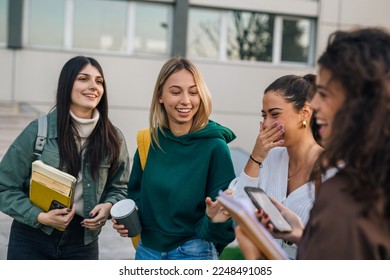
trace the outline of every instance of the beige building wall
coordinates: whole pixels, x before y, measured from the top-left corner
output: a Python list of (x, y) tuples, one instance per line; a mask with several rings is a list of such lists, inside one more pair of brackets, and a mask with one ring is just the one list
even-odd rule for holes
[[(281, 75), (315, 73), (315, 67), (303, 67), (244, 62), (210, 62), (202, 60), (194, 60), (202, 72), (212, 94), (214, 107), (212, 119), (231, 128), (237, 134), (237, 139), (230, 144), (231, 147), (239, 147), (250, 153), (258, 131), (260, 116), (262, 92), (268, 84)], [(107, 79), (111, 119), (125, 134), (130, 154), (134, 154), (136, 147), (135, 139), (136, 131), (148, 125), (148, 111), (155, 81), (162, 65), (167, 58), (153, 58), (93, 53), (82, 53), (94, 57), (102, 64)], [(296, 15), (311, 15), (318, 18), (317, 37), (317, 58), (325, 46), (328, 35), (339, 28), (348, 29), (358, 25), (390, 27), (390, 18), (387, 13), (390, 9), (390, 0), (324, 0), (320, 1), (300, 0), (215, 0), (211, 1), (199, 0), (191, 0), (190, 4), (231, 8), (241, 8)], [(42, 50), (24, 48), (20, 50), (0, 49), (0, 102), (27, 102), (42, 112), (46, 112), (53, 106), (58, 77), (62, 66), (70, 58), (81, 53), (64, 51)]]

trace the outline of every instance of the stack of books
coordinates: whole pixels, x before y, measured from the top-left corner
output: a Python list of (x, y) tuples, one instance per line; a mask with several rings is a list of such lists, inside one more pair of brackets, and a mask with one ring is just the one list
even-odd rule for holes
[(37, 160), (32, 163), (32, 174), (30, 184), (30, 201), (35, 205), (39, 207), (44, 211), (47, 212), (54, 209), (70, 207), (73, 203), (74, 191), (76, 186), (77, 180), (75, 177), (67, 173), (57, 169), (44, 163), (40, 160)]

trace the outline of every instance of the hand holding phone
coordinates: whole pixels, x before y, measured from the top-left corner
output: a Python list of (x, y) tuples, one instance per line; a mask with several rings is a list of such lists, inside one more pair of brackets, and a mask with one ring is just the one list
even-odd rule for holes
[(284, 217), (279, 210), (264, 191), (260, 188), (256, 187), (251, 187), (247, 186), (243, 188), (247, 194), (256, 208), (262, 210), (269, 216), (270, 220), (274, 227), (274, 229), (280, 232), (291, 232), (292, 228), (291, 226)]

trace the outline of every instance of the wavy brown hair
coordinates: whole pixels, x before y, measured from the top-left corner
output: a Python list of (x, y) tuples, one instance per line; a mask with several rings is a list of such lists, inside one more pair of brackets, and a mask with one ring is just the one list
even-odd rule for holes
[(345, 166), (339, 171), (348, 176), (352, 183), (348, 189), (357, 199), (364, 201), (369, 205), (376, 202), (380, 195), (385, 194), (385, 206), (386, 216), (390, 217), (390, 35), (387, 31), (377, 28), (363, 28), (347, 32), (343, 31), (337, 31), (330, 36), (326, 50), (318, 60), (319, 68), (330, 70), (333, 80), (338, 82), (343, 86), (345, 94), (345, 101), (334, 118), (332, 134), (322, 162), (322, 170), (337, 165), (342, 161)]

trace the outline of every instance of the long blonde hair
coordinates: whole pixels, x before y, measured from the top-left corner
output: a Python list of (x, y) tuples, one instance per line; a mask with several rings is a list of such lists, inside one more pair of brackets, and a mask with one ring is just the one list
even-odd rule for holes
[(212, 109), (212, 105), (211, 96), (202, 76), (201, 73), (195, 65), (188, 59), (180, 57), (173, 57), (166, 62), (162, 67), (159, 74), (155, 85), (152, 99), (150, 109), (149, 125), (151, 134), (152, 146), (155, 142), (160, 149), (158, 137), (158, 129), (164, 134), (163, 128), (169, 128), (168, 116), (163, 104), (162, 105), (159, 101), (163, 92), (163, 88), (166, 82), (171, 75), (181, 70), (185, 69), (192, 73), (200, 98), (200, 104), (199, 109), (194, 116), (192, 125), (190, 129), (190, 132), (198, 131), (207, 125)]

